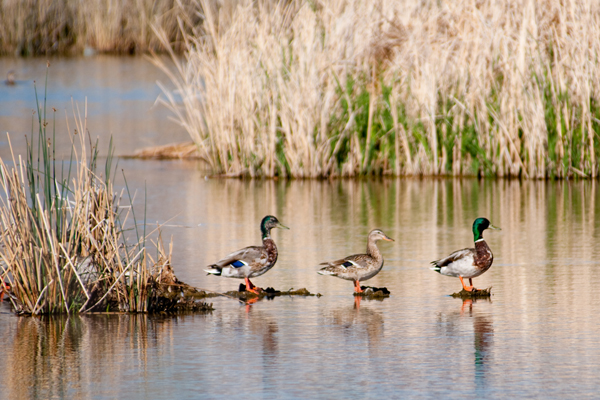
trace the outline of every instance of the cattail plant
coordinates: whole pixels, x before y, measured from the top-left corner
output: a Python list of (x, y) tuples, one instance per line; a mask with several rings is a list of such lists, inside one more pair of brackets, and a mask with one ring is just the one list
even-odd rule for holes
[[(259, 176), (322, 177), (372, 174), (482, 176), (537, 178), (596, 177), (598, 173), (600, 114), (600, 76), (598, 72), (600, 44), (600, 3), (583, 0), (563, 2), (557, 0), (488, 2), (353, 0), (271, 2), (243, 1), (227, 13), (204, 0), (197, 0), (197, 11), (204, 23), (184, 34), (184, 59), (171, 52), (174, 66), (157, 57), (153, 61), (168, 73), (174, 89), (163, 86), (162, 102), (174, 112), (175, 120), (186, 129), (215, 174)], [(170, 45), (169, 33), (156, 24), (155, 31), (165, 47)]]
[[(70, 161), (62, 162), (55, 159), (55, 131), (50, 135), (44, 97), (43, 107), (38, 104), (36, 121), (39, 129), (27, 142), (27, 154), (25, 158), (13, 156), (11, 161), (0, 159), (0, 183), (3, 192), (0, 198), (0, 270), (9, 282), (14, 295), (11, 299), (17, 313), (36, 314), (82, 312), (103, 310), (137, 312), (146, 312), (153, 307), (148, 301), (164, 267), (170, 268), (170, 259), (159, 240), (156, 262), (148, 254), (145, 231), (141, 236), (134, 221), (132, 231), (127, 218), (134, 213), (128, 189), (115, 194), (113, 187), (114, 172), (112, 147), (106, 160), (102, 174), (98, 173), (98, 143), (88, 145), (89, 134), (84, 111), (84, 118), (74, 109), (74, 128), (71, 135), (72, 148)], [(128, 228), (135, 237), (132, 244), (125, 233)], [(129, 197), (129, 205), (120, 205), (123, 197)]]
[(145, 52), (149, 50), (159, 51), (163, 50), (151, 30), (151, 23), (160, 25), (168, 34), (173, 43), (182, 40), (178, 19), (183, 18), (192, 25), (200, 24), (200, 20), (195, 16), (188, 0), (169, 0), (165, 1), (143, 0), (131, 1), (119, 0), (8, 0), (0, 2), (0, 54), (30, 55), (83, 53), (86, 47), (99, 52), (128, 54)]

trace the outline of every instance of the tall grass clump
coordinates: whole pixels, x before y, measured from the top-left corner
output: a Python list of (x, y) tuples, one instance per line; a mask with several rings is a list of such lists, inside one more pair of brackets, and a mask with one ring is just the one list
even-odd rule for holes
[(202, 23), (194, 14), (189, 0), (170, 0), (164, 1), (144, 0), (5, 0), (0, 3), (0, 54), (10, 54), (23, 56), (45, 54), (81, 54), (87, 47), (99, 52), (131, 54), (152, 50), (163, 51), (150, 26), (155, 23), (168, 33), (170, 40), (175, 43), (181, 40), (179, 20), (183, 19), (190, 26)]
[[(0, 183), (2, 190), (0, 197), (0, 263), (1, 276), (9, 281), (14, 296), (10, 296), (17, 313), (32, 314), (61, 313), (96, 311), (114, 311), (145, 312), (153, 307), (149, 302), (156, 279), (165, 267), (169, 268), (170, 260), (159, 241), (157, 251), (157, 260), (153, 261), (146, 246), (146, 236), (139, 233), (134, 216), (133, 229), (128, 228), (128, 217), (134, 213), (130, 196), (128, 205), (121, 205), (121, 200), (128, 191), (114, 192), (113, 185), (114, 174), (112, 148), (100, 174), (98, 170), (98, 145), (90, 143), (90, 148), (85, 144), (89, 133), (84, 119), (77, 113), (75, 117), (75, 127), (71, 136), (72, 148), (70, 161), (62, 163), (54, 159), (55, 132), (48, 134), (51, 122), (47, 119), (45, 107), (38, 106), (35, 122), (39, 127), (27, 142), (27, 157), (13, 157), (10, 163), (0, 158)], [(127, 228), (135, 239), (128, 241)]]
[[(231, 175), (309, 177), (352, 176), (367, 174), (481, 176), (537, 178), (596, 177), (598, 173), (600, 114), (600, 61), (600, 3), (589, 1), (529, 0), (497, 2), (479, 2), (386, 0), (370, 1), (351, 0), (270, 2), (266, 1), (243, 1), (227, 15), (207, 1), (197, 0), (196, 9), (204, 21), (201, 27), (184, 34), (185, 56), (182, 60), (172, 52), (174, 67), (155, 57), (155, 62), (168, 73), (175, 89), (164, 89), (163, 102), (172, 109), (176, 119), (187, 131), (214, 172)], [(169, 47), (169, 33), (155, 25), (158, 38)]]

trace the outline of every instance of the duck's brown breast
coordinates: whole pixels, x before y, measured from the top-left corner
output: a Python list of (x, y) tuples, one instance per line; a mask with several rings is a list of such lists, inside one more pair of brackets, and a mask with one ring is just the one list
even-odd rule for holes
[(493, 260), (493, 255), (491, 250), (485, 241), (486, 240), (480, 240), (475, 243), (475, 247), (476, 253), (474, 258), (474, 262), (478, 269), (485, 271), (491, 267)]

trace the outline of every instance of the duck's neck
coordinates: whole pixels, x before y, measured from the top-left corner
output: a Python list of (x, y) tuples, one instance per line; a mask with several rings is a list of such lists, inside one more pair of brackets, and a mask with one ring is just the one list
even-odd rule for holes
[(375, 240), (370, 239), (368, 240), (367, 249), (367, 254), (377, 260), (381, 260), (382, 256), (376, 244)]
[(270, 232), (270, 230), (265, 229), (261, 229), (262, 234), (262, 238), (263, 242), (268, 239), (271, 239)]
[(473, 228), (474, 241), (476, 242), (480, 240), (483, 240), (483, 231), (480, 231), (478, 226)]

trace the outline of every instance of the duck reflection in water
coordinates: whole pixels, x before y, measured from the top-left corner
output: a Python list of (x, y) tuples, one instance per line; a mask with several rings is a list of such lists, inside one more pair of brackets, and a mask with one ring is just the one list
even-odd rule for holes
[[(486, 373), (489, 369), (492, 361), (492, 357), (493, 337), (494, 333), (493, 324), (490, 314), (481, 312), (481, 308), (477, 308), (486, 304), (491, 304), (491, 299), (464, 299), (461, 306), (460, 315), (461, 318), (468, 318), (472, 319), (473, 331), (474, 359), (474, 379), (475, 387), (478, 392), (485, 393), (486, 383)], [(481, 306), (475, 306), (476, 301)]]
[[(367, 341), (369, 348), (374, 348), (378, 346), (383, 337), (384, 327), (384, 319), (381, 313), (364, 304), (369, 302), (359, 296), (354, 297), (353, 305), (334, 310), (325, 318), (330, 319), (331, 324), (339, 329), (349, 339), (364, 339)], [(361, 307), (361, 300), (363, 304)]]
[(254, 337), (258, 337), (262, 338), (263, 354), (267, 356), (272, 356), (276, 355), (278, 348), (278, 340), (277, 333), (279, 330), (278, 324), (272, 316), (264, 311), (256, 309), (256, 307), (247, 307), (245, 315), (246, 317), (246, 326)]
[[(451, 357), (465, 360), (464, 348), (465, 339), (470, 337), (472, 326), (473, 344), (473, 382), (477, 393), (481, 393), (481, 397), (485, 397), (488, 377), (488, 372), (493, 361), (493, 338), (494, 332), (491, 314), (485, 310), (492, 304), (491, 299), (480, 299), (474, 300), (466, 299), (460, 304), (460, 309), (446, 313), (440, 311), (438, 319), (440, 334), (445, 337)], [(462, 374), (466, 377), (469, 369), (465, 369)]]
[[(473, 319), (474, 345), (475, 384), (478, 389), (485, 389), (485, 374), (491, 361), (494, 329), (492, 321), (489, 315), (477, 312), (474, 312), (474, 300), (464, 299), (461, 308), (461, 312), (467, 312), (467, 315)], [(491, 299), (478, 301), (491, 303)]]
[[(278, 374), (277, 372), (280, 367), (278, 360), (279, 352), (279, 327), (275, 318), (268, 312), (257, 307), (250, 307), (247, 305), (244, 311), (239, 313), (235, 324), (240, 328), (243, 335), (242, 341), (249, 346), (237, 353), (237, 357), (240, 357), (241, 362), (250, 362), (250, 359), (254, 359), (254, 363), (259, 358), (262, 362), (262, 368), (257, 366), (252, 373), (252, 380), (261, 381), (264, 387), (275, 387), (278, 385), (277, 378)], [(252, 337), (252, 341), (247, 339)]]

